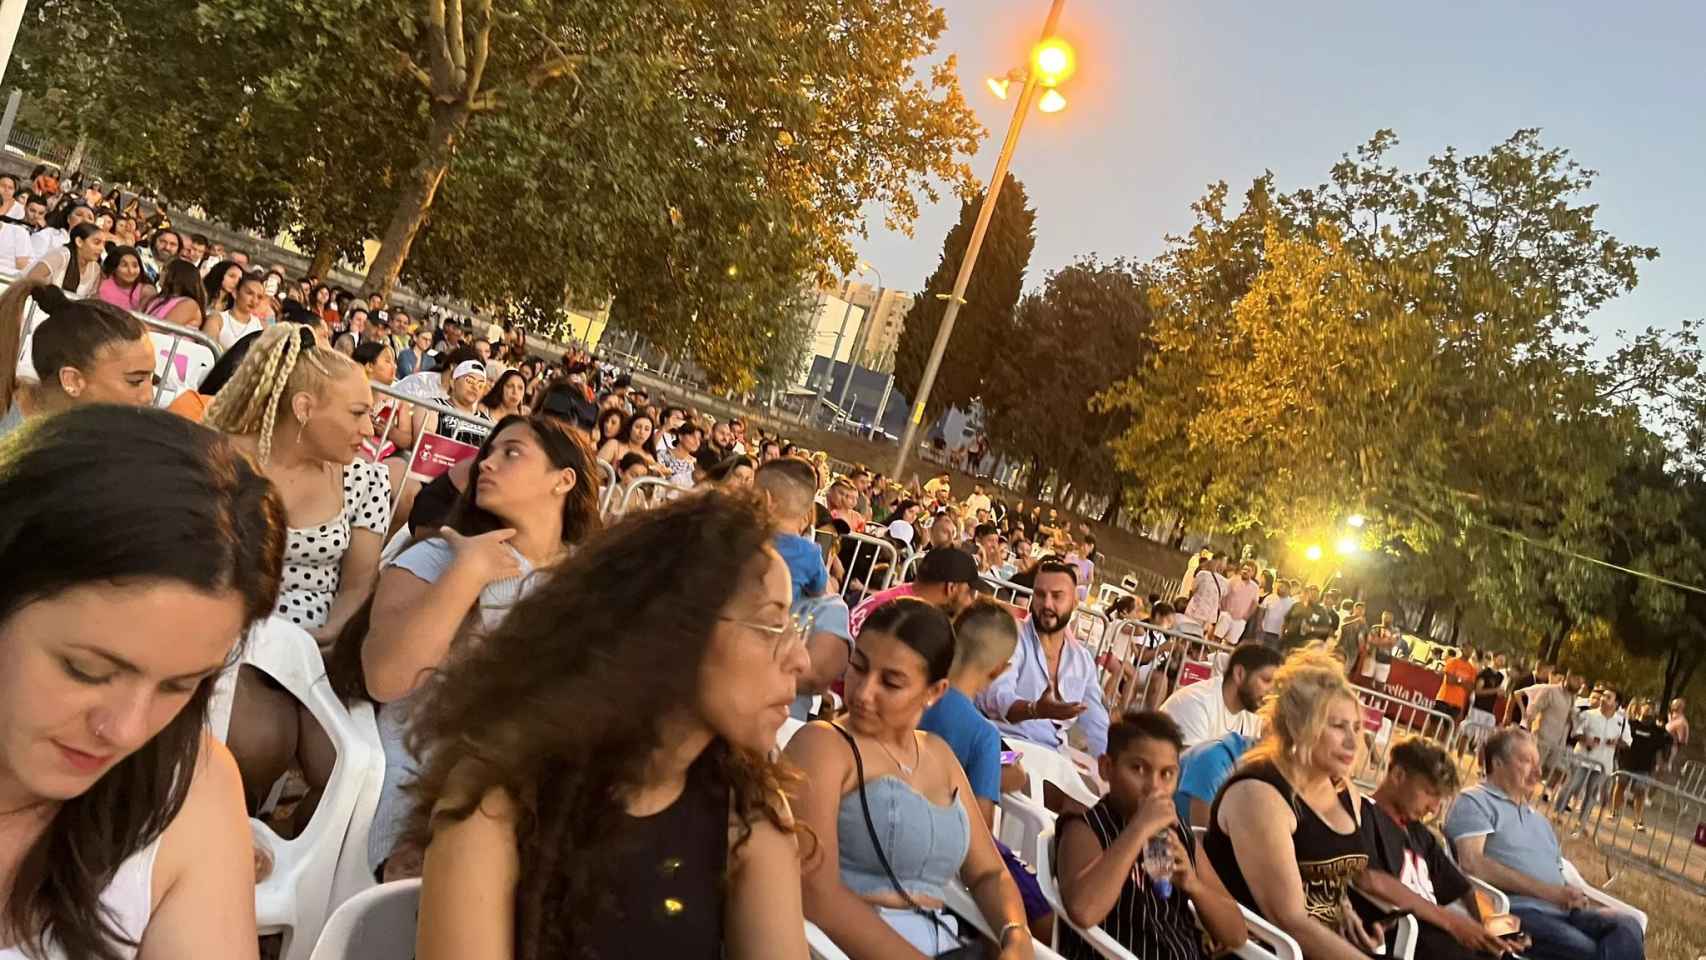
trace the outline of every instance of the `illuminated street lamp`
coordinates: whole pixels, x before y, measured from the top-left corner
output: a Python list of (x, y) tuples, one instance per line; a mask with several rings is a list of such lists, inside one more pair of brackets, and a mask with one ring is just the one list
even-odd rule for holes
[(1355, 538), (1348, 536), (1340, 538), (1336, 545), (1337, 552), (1342, 556), (1350, 556), (1360, 551), (1360, 545)]
[[(1038, 109), (1052, 113), (1065, 107), (1065, 98), (1052, 89), (1075, 71), (1075, 56), (1070, 45), (1055, 34), (1065, 0), (1052, 0), (1039, 41), (1031, 53), (1031, 68), (1024, 72), (1022, 90), (1015, 108), (992, 176), (959, 269), (922, 376), (891, 476), (901, 477), (917, 437), (931, 391), (967, 288), (1027, 114), (1040, 89), (1047, 89)], [(987, 85), (997, 97), (1004, 99), (1012, 81), (1020, 78), (1010, 71), (1005, 77), (991, 79)]]
[(1353, 514), (1348, 517), (1346, 522), (1350, 527), (1358, 529), (1363, 528), (1366, 522), (1366, 518), (1360, 514)]
[(1322, 548), (1317, 545), (1311, 545), (1306, 549), (1305, 554), (1306, 558), (1312, 562), (1319, 561), (1323, 554)]

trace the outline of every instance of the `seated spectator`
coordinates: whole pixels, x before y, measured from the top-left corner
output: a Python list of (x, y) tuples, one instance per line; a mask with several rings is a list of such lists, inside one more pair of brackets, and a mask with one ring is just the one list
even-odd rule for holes
[[(1054, 748), (1064, 744), (1067, 727), (1077, 726), (1091, 755), (1105, 754), (1108, 717), (1101, 696), (1098, 669), (1088, 648), (1074, 637), (1072, 622), (1077, 603), (1074, 566), (1049, 560), (1039, 567), (1029, 606), (1030, 615), (1020, 627), (1018, 645), (1005, 671), (977, 701), (980, 709), (994, 720), (1002, 733)], [(960, 551), (940, 551), (961, 556)]]
[(850, 660), (846, 685), (847, 727), (816, 722), (795, 733), (784, 753), (806, 775), (790, 788), (795, 813), (819, 842), (819, 852), (804, 863), (804, 913), (854, 960), (933, 957), (962, 945), (954, 919), (943, 908), (943, 886), (956, 878), (967, 886), (1007, 957), (1032, 955), (1022, 900), (987, 829), (971, 829), (978, 820), (970, 784), (947, 743), (917, 729), (923, 713), (948, 691), (948, 674), (955, 655), (955, 634), (945, 613), (914, 598), (900, 598), (880, 608), (868, 620)]
[[(305, 629), (326, 647), (367, 599), (377, 575), (380, 552), (389, 521), (390, 487), (383, 467), (356, 458), (364, 441), (372, 435), (372, 394), (361, 368), (337, 352), (305, 344), (304, 327), (281, 323), (261, 335), (205, 413), (204, 424), (232, 436), (237, 447), (254, 458), (283, 495), (289, 525), (284, 584), (274, 613)], [(227, 743), (241, 766), (252, 811), (258, 808), (302, 747), (310, 783), (323, 783), (330, 775), (331, 756), (318, 755), (316, 747), (331, 747), (311, 721), (300, 725), (314, 735), (298, 737), (298, 714), (307, 719), (306, 709), (265, 673), (246, 665), (239, 670)]]
[(659, 451), (659, 464), (667, 473), (671, 483), (684, 489), (691, 489), (696, 481), (696, 475), (700, 467), (697, 455), (702, 449), (703, 429), (697, 424), (690, 421), (675, 429), (673, 436), (674, 440), (667, 449)]
[(1257, 712), (1273, 686), (1275, 674), (1285, 658), (1278, 652), (1261, 645), (1248, 644), (1237, 647), (1232, 653), (1225, 673), (1181, 688), (1171, 694), (1159, 708), (1178, 724), (1186, 748), (1218, 739), (1228, 732), (1237, 731), (1253, 739), (1261, 732)]
[(1212, 802), (1245, 753), (1255, 742), (1254, 738), (1234, 730), (1217, 739), (1205, 741), (1187, 749), (1180, 755), (1178, 784), (1174, 798), (1179, 817), (1194, 827), (1208, 827)]
[(994, 811), (1003, 792), (1025, 788), (1024, 772), (1017, 764), (1001, 765), (1001, 736), (995, 725), (978, 711), (974, 702), (1004, 671), (1018, 643), (1018, 625), (1007, 608), (987, 598), (979, 598), (954, 618), (955, 652), (945, 693), (923, 715), (918, 729), (941, 737), (949, 745), (966, 775), (987, 827), (994, 829)]
[[(599, 459), (614, 465), (626, 454), (634, 453), (649, 457), (650, 442), (655, 426), (651, 418), (642, 413), (637, 413), (625, 418), (616, 437), (605, 441), (598, 452)], [(601, 415), (601, 419), (610, 412)]]
[(472, 445), (479, 445), (490, 432), (491, 418), (479, 403), (487, 388), (487, 370), (480, 360), (469, 360), (458, 364), (451, 372), (451, 383), (448, 396), (443, 402), (456, 413), (431, 413), (426, 429), (431, 433)]
[[(1437, 815), (1442, 801), (1457, 792), (1458, 770), (1451, 755), (1423, 738), (1411, 737), (1396, 742), (1390, 749), (1388, 771), (1371, 797), (1364, 797), (1362, 831), (1371, 863), (1358, 886), (1396, 908), (1411, 911), (1420, 923), (1415, 956), (1451, 960), (1503, 955), (1527, 947), (1505, 942), (1485, 928), (1475, 890), (1426, 823)], [(1460, 914), (1443, 907), (1458, 902), (1466, 912)]]
[(106, 233), (94, 222), (83, 222), (71, 228), (63, 244), (50, 247), (22, 272), (21, 280), (56, 286), (78, 300), (95, 296), (102, 279), (102, 261), (106, 254)]
[(1360, 802), (1349, 777), (1362, 748), (1360, 704), (1337, 659), (1317, 649), (1295, 651), (1277, 673), (1272, 695), (1261, 707), (1265, 736), (1250, 751), (1214, 801), (1204, 848), (1213, 867), (1235, 899), (1295, 938), (1306, 957), (1330, 960), (1356, 960), (1381, 945), (1385, 932), (1379, 924), (1365, 925), (1348, 902), (1349, 882), (1366, 867), (1368, 859), (1359, 831)]
[(706, 482), (735, 489), (748, 489), (754, 486), (756, 465), (752, 458), (743, 454), (735, 454), (725, 459), (705, 475)]
[(598, 449), (601, 459), (606, 459), (603, 455), (606, 450), (620, 449), (625, 425), (627, 419), (620, 409), (608, 408), (600, 411), (598, 419)]
[[(590, 539), (517, 604), (485, 642), (467, 645), (433, 676), (412, 719), (411, 750), (424, 760), (409, 836), (427, 848), (418, 923), (418, 960), (465, 960), (471, 956), (747, 958), (806, 955), (795, 825), (782, 794), (782, 767), (768, 759), (808, 658), (788, 612), (788, 572), (771, 548), (763, 508), (753, 500), (710, 491), (637, 513)], [(818, 832), (819, 842), (833, 850), (835, 834)]]
[(526, 406), (526, 380), (520, 372), (515, 370), (506, 370), (496, 378), (480, 401), (480, 407), (493, 422), (498, 422), (509, 416), (525, 416), (529, 412)]
[[(369, 866), (378, 871), (390, 856), (408, 810), (404, 788), (420, 764), (404, 745), (415, 692), (458, 646), (477, 641), (495, 630), (509, 609), (540, 582), (534, 573), (552, 566), (599, 526), (597, 473), (582, 438), (556, 419), (515, 417), (502, 421), (473, 460), (471, 471), (477, 480), (465, 488), (449, 522), (432, 538), (411, 545), (380, 574), (366, 628), (340, 637), (333, 673), (346, 696), (365, 696), (380, 704), (377, 723), (386, 754), (386, 778), (369, 843)], [(386, 879), (418, 875), (418, 856), (407, 856)]]
[(867, 520), (855, 507), (857, 493), (852, 483), (843, 478), (833, 482), (827, 491), (826, 502), (832, 517), (846, 522), (853, 532), (858, 533), (863, 531)]
[(805, 597), (821, 596), (828, 591), (829, 575), (822, 550), (814, 540), (804, 535), (812, 526), (815, 476), (810, 463), (792, 458), (773, 461), (757, 472), (756, 484), (768, 506), (771, 520), (772, 545), (788, 566), (792, 588), (792, 597), (795, 604)]
[(213, 310), (211, 304), (203, 326), (203, 332), (217, 341), (222, 349), (226, 349), (247, 334), (267, 328), (268, 323), (260, 314), (266, 296), (261, 275), (249, 274), (240, 279), (231, 303), (225, 310)]
[[(153, 397), (154, 344), (143, 323), (122, 310), (99, 301), (71, 301), (65, 292), (51, 285), (19, 279), (0, 298), (0, 412), (0, 437), (17, 427), (26, 416), (45, 415), (75, 406), (94, 403), (147, 405)], [(44, 316), (27, 336), (24, 329), (26, 303), (33, 303)], [(27, 371), (37, 373), (37, 382), (26, 386), (19, 376)]]
[(149, 944), (143, 956), (236, 957), (255, 955), (254, 862), (238, 774), (229, 754), (203, 730), (214, 683), (246, 629), (271, 611), (282, 575), (283, 511), (273, 487), (227, 440), (159, 410), (88, 406), (32, 421), (0, 449), (0, 570), (7, 572), (0, 607), (0, 741), (5, 743), (5, 829), (0, 834), (0, 861), (6, 865), (5, 956), (101, 958), (136, 955), (136, 943)]
[(796, 699), (790, 709), (790, 716), (802, 721), (810, 719), (814, 712), (814, 701), (828, 693), (834, 684), (842, 679), (853, 645), (852, 635), (848, 627), (848, 609), (844, 600), (837, 595), (806, 597), (794, 602), (792, 609), (794, 618), (804, 632), (807, 650), (811, 665), (798, 679)]
[(915, 582), (902, 584), (868, 596), (853, 609), (849, 623), (854, 637), (858, 637), (863, 623), (874, 611), (889, 601), (902, 597), (915, 597), (942, 609), (952, 618), (971, 604), (978, 592), (990, 589), (977, 575), (976, 564), (969, 555), (957, 550), (945, 550), (927, 554), (918, 562)]
[(139, 311), (154, 297), (155, 289), (144, 274), (141, 258), (134, 247), (116, 246), (108, 252), (102, 266), (103, 279), (99, 286), (97, 296), (103, 301), (129, 311)]
[(182, 260), (171, 260), (162, 266), (157, 290), (141, 309), (150, 316), (191, 329), (201, 329), (204, 320), (205, 289), (193, 266)]
[[(1136, 956), (1209, 959), (1204, 933), (1218, 952), (1241, 947), (1247, 938), (1246, 924), (1237, 904), (1226, 891), (1207, 858), (1198, 858), (1194, 834), (1176, 815), (1172, 798), (1181, 755), (1178, 728), (1163, 713), (1128, 713), (1109, 727), (1107, 752), (1099, 760), (1099, 775), (1110, 784), (1109, 794), (1086, 813), (1064, 816), (1059, 820), (1057, 867), (1061, 899), (1067, 915), (1077, 927), (1101, 927)], [(1069, 960), (1096, 960), (1100, 955), (1070, 928), (1061, 929), (1061, 955)], [(1163, 876), (1155, 876), (1147, 851), (1160, 836), (1170, 852)]]
[(1550, 822), (1530, 801), (1541, 781), (1540, 757), (1532, 734), (1520, 727), (1505, 727), (1491, 735), (1482, 750), (1483, 782), (1464, 791), (1450, 809), (1443, 829), (1464, 872), (1509, 894), (1512, 913), (1521, 919), (1523, 932), (1534, 942), (1528, 955), (1549, 960), (1640, 960), (1645, 957), (1643, 933), (1635, 917), (1593, 905), (1582, 889), (1565, 883), (1560, 845)]

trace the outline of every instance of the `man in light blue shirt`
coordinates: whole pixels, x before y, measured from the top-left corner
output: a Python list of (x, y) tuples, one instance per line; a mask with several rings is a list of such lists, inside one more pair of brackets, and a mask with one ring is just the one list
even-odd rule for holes
[(1095, 757), (1105, 753), (1109, 718), (1101, 696), (1099, 671), (1088, 648), (1074, 638), (1071, 624), (1077, 603), (1076, 569), (1068, 564), (1050, 560), (1038, 566), (1027, 620), (1021, 625), (1018, 643), (1005, 671), (975, 702), (996, 724), (1003, 734), (1058, 748), (1068, 727), (1076, 725), (1086, 740), (1086, 752)]
[(1544, 813), (1528, 802), (1538, 787), (1541, 771), (1539, 753), (1532, 734), (1520, 727), (1506, 727), (1492, 734), (1482, 751), (1486, 780), (1460, 794), (1445, 821), (1445, 835), (1453, 843), (1458, 863), (1465, 872), (1508, 893), (1512, 912), (1522, 920), (1522, 929), (1533, 941), (1532, 957), (1596, 960), (1644, 960), (1644, 933), (1634, 916), (1593, 905), (1582, 889), (1565, 881), (1559, 840)]

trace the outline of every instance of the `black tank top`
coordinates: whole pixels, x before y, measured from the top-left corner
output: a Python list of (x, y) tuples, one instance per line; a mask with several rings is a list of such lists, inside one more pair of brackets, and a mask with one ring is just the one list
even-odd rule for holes
[(726, 748), (715, 743), (690, 767), (683, 793), (670, 807), (649, 817), (623, 817), (626, 836), (615, 852), (610, 874), (610, 892), (616, 902), (616, 916), (598, 919), (591, 926), (588, 955), (603, 960), (719, 960), (722, 955), (726, 863), (729, 838), (729, 796), (727, 788), (716, 783), (713, 774)]
[[(1243, 780), (1258, 780), (1276, 789), (1296, 813), (1296, 827), (1293, 833), (1294, 850), (1304, 888), (1307, 913), (1316, 920), (1336, 928), (1349, 881), (1365, 868), (1369, 859), (1362, 846), (1360, 830), (1341, 835), (1326, 824), (1307, 803), (1297, 798), (1291, 785), (1271, 761), (1261, 759), (1236, 771), (1215, 798), (1203, 850), (1228, 890), (1244, 907), (1261, 912), (1240, 868), (1229, 836), (1220, 829), (1219, 808), (1228, 788)], [(1340, 805), (1356, 819), (1348, 789), (1337, 794)]]

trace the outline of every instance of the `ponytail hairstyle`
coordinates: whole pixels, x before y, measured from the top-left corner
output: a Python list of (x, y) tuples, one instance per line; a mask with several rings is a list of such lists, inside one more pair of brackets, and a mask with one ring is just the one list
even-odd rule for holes
[(259, 461), (264, 467), (270, 460), (273, 433), (279, 414), (297, 393), (308, 392), (318, 396), (337, 378), (363, 372), (351, 359), (332, 349), (318, 346), (309, 327), (283, 322), (264, 331), (228, 381), (215, 396), (204, 417), (203, 425), (232, 435), (257, 436)]
[(81, 270), (77, 252), (78, 245), (91, 235), (102, 232), (102, 228), (95, 222), (85, 222), (70, 230), (66, 246), (68, 260), (60, 282), (61, 289), (72, 292), (78, 291), (81, 279)]
[(47, 317), (35, 328), (30, 359), (44, 388), (59, 390), (59, 371), (64, 368), (88, 369), (101, 349), (115, 343), (135, 342), (148, 334), (144, 324), (125, 310), (97, 299), (72, 300), (59, 287), (43, 282), (19, 278), (0, 298), (0, 410), (9, 409), (17, 393), (16, 373), (21, 357), (26, 300), (42, 310)]

